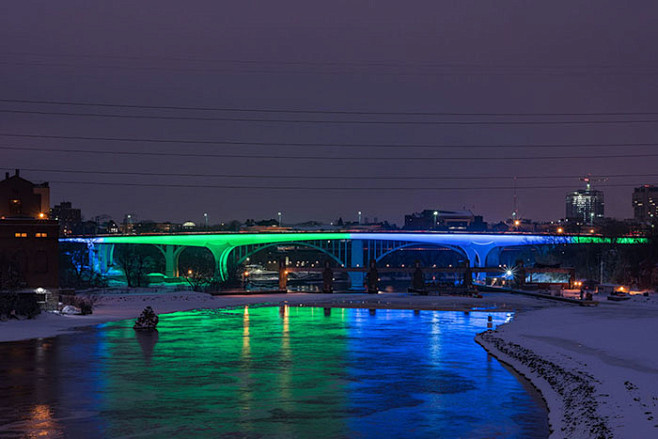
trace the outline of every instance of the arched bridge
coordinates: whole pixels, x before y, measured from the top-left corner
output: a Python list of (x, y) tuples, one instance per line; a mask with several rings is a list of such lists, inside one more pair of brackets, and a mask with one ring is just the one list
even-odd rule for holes
[[(104, 273), (112, 266), (115, 245), (128, 244), (155, 245), (162, 253), (166, 263), (165, 276), (178, 277), (178, 258), (186, 247), (206, 247), (213, 255), (217, 273), (223, 281), (228, 278), (229, 262), (240, 263), (249, 256), (267, 247), (286, 244), (299, 244), (315, 248), (325, 253), (339, 264), (348, 267), (365, 267), (370, 259), (379, 260), (391, 252), (406, 247), (421, 244), (453, 249), (462, 254), (472, 267), (497, 266), (497, 249), (520, 246), (538, 246), (560, 244), (606, 243), (633, 244), (645, 242), (645, 238), (609, 238), (594, 236), (519, 234), (444, 233), (426, 232), (402, 233), (398, 232), (262, 232), (258, 233), (206, 233), (163, 235), (139, 235), (62, 238), (62, 242), (83, 242), (89, 247), (90, 263), (96, 271)], [(349, 273), (354, 285), (360, 285), (363, 276), (362, 272)]]

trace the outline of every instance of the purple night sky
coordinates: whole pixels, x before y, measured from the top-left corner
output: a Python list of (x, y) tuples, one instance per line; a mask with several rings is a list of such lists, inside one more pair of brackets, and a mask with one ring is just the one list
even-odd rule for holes
[[(658, 26), (658, 1), (621, 2), (617, 0), (495, 1), (331, 1), (174, 1), (4, 0), (0, 9), (0, 161), (6, 169), (24, 168), (22, 175), (36, 182), (51, 181), (51, 202), (70, 201), (88, 218), (105, 213), (119, 220), (128, 212), (144, 219), (200, 222), (207, 211), (211, 223), (233, 219), (272, 218), (281, 210), (285, 221), (355, 219), (360, 209), (365, 217), (401, 223), (404, 214), (424, 209), (470, 209), (491, 222), (509, 217), (513, 208), (513, 176), (517, 176), (520, 217), (551, 221), (564, 216), (564, 197), (569, 188), (581, 188), (578, 176), (588, 173), (611, 177), (599, 186), (606, 195), (606, 216), (630, 218), (632, 185), (658, 183), (658, 150)], [(74, 102), (187, 107), (384, 112), (481, 113), (485, 115), (376, 115), (242, 112), (78, 106), (20, 102), (9, 100)], [(234, 142), (264, 142), (271, 145), (168, 143), (27, 137), (23, 135)], [(400, 122), (463, 122), (594, 121), (590, 123), (548, 124), (401, 124)], [(140, 119), (37, 114), (33, 112), (138, 115)], [(613, 145), (573, 147), (477, 148), (472, 145), (548, 145)], [(66, 149), (155, 153), (151, 156), (62, 152)], [(532, 116), (527, 113), (646, 113), (642, 114)], [(343, 157), (348, 159), (277, 159), (272, 156)], [(402, 145), (398, 148), (333, 146), (338, 144)], [(325, 123), (268, 122), (261, 119), (317, 120)], [(226, 187), (152, 187), (138, 184), (222, 186)], [(110, 172), (207, 175), (197, 176), (114, 174)], [(133, 186), (70, 183), (78, 182), (137, 183)], [(325, 121), (387, 121), (396, 123), (329, 123)], [(447, 149), (410, 147), (418, 145), (455, 145)], [(156, 153), (198, 154), (206, 157), (162, 155)], [(337, 190), (299, 190), (311, 187), (345, 188)], [(354, 157), (399, 158), (386, 160), (358, 160)], [(440, 177), (444, 179), (410, 180), (406, 177)], [(240, 155), (244, 157), (207, 157), (214, 154)], [(92, 171), (88, 173), (52, 172), (64, 170)], [(258, 189), (229, 188), (225, 186), (254, 186)], [(260, 119), (248, 122), (216, 119)]]

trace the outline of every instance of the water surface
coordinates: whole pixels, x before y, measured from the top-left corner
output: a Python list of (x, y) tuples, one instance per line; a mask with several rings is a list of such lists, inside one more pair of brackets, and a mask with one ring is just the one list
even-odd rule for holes
[[(111, 323), (76, 334), (0, 345), (0, 437), (225, 437), (229, 438), (292, 437), (366, 438), (371, 437), (504, 438), (539, 438), (548, 436), (545, 408), (531, 390), (474, 342), (473, 336), (487, 328), (487, 313), (442, 312), (393, 310), (294, 308), (261, 307), (227, 311), (209, 310), (162, 315), (157, 334), (136, 334), (130, 321)], [(493, 313), (494, 324), (501, 324), (510, 316)]]

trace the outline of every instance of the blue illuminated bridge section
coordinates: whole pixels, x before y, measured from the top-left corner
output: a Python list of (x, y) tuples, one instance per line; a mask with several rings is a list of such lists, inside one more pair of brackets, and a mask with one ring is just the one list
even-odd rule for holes
[(178, 277), (178, 257), (188, 247), (206, 247), (214, 256), (217, 274), (223, 279), (227, 278), (230, 263), (242, 263), (251, 255), (265, 248), (285, 244), (297, 244), (317, 249), (344, 267), (363, 267), (371, 260), (379, 261), (385, 256), (402, 248), (422, 245), (453, 249), (463, 255), (472, 267), (496, 266), (496, 255), (502, 248), (526, 246), (541, 246), (563, 244), (640, 244), (646, 242), (646, 238), (586, 236), (535, 234), (508, 234), (415, 232), (409, 233), (391, 232), (287, 232), (236, 233), (201, 233), (158, 235), (121, 235), (69, 238), (64, 238), (59, 241), (84, 243), (89, 247), (90, 261), (99, 272), (106, 272), (112, 263), (115, 246), (124, 244), (153, 245), (162, 252), (166, 263), (165, 276)]

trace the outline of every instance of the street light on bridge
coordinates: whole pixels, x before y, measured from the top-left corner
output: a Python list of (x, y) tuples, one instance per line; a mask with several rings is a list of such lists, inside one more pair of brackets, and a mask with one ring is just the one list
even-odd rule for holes
[(280, 228), (282, 225), (282, 212), (278, 211), (280, 212), (277, 212), (278, 218), (278, 224)]

